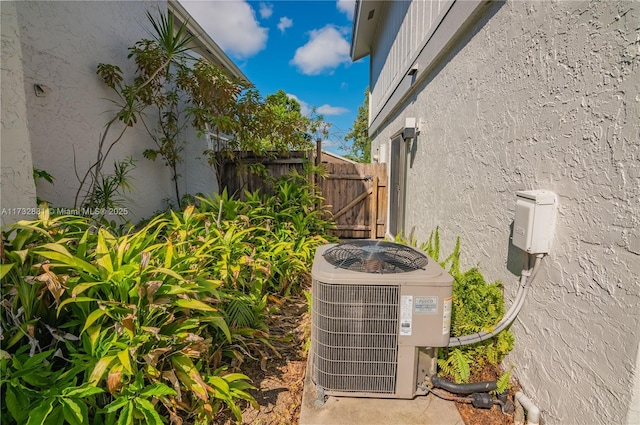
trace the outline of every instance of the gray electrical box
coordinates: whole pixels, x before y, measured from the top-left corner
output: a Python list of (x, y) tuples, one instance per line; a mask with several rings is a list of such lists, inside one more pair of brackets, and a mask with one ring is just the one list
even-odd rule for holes
[(544, 190), (531, 190), (529, 191), (520, 191), (516, 192), (516, 202), (514, 224), (512, 239), (513, 245), (531, 254), (537, 254), (548, 253), (550, 249), (554, 234), (557, 208), (557, 196), (552, 192)]

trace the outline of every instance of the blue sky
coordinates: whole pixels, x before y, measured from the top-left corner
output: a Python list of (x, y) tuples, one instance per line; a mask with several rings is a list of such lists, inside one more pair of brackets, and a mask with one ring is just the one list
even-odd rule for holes
[(358, 107), (364, 101), (364, 93), (367, 86), (369, 65), (368, 58), (352, 64), (349, 54), (354, 0), (247, 1), (243, 0), (179, 0), (183, 5), (211, 37), (234, 61), (264, 97), (282, 89), (301, 103), (304, 112), (313, 106), (332, 125), (329, 138), (323, 144), (325, 149), (339, 153), (338, 147), (351, 127), (356, 116)]

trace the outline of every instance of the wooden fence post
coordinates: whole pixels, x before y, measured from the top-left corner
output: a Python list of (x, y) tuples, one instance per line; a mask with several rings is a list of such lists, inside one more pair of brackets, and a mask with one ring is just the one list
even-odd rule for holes
[(374, 175), (373, 182), (373, 190), (371, 196), (371, 203), (370, 222), (371, 230), (370, 239), (377, 239), (377, 219), (378, 197), (378, 193), (379, 177)]
[(322, 161), (322, 141), (321, 139), (317, 139), (316, 142), (316, 150), (315, 165), (317, 166), (321, 165)]

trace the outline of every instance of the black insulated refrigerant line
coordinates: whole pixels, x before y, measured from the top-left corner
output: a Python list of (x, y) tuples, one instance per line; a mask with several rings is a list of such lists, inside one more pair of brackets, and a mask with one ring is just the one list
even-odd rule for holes
[[(515, 406), (508, 398), (507, 393), (498, 394), (496, 398), (487, 392), (497, 389), (497, 381), (488, 381), (466, 384), (457, 384), (434, 375), (430, 379), (433, 386), (429, 391), (436, 396), (446, 400), (472, 404), (475, 408), (482, 408), (489, 409), (495, 404), (500, 405), (501, 411), (506, 414), (511, 413), (515, 410)], [(445, 390), (447, 394), (440, 391)], [(451, 393), (456, 395), (448, 394)]]
[(466, 395), (474, 393), (484, 393), (496, 390), (497, 388), (497, 381), (488, 381), (473, 383), (461, 384), (457, 384), (435, 375), (431, 377), (431, 382), (434, 387), (443, 389), (451, 393), (461, 395)]

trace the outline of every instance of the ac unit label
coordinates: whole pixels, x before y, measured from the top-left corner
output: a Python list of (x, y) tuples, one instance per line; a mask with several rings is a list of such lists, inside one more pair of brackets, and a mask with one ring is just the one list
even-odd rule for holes
[(412, 314), (413, 296), (409, 295), (402, 295), (401, 300), (400, 335), (405, 336), (412, 336)]
[(414, 302), (414, 314), (431, 315), (436, 315), (438, 312), (438, 296), (416, 296)]
[(451, 322), (452, 302), (452, 297), (448, 297), (444, 299), (443, 310), (443, 325), (442, 330), (443, 336), (450, 333)]

